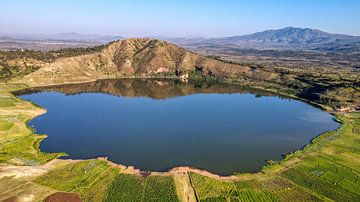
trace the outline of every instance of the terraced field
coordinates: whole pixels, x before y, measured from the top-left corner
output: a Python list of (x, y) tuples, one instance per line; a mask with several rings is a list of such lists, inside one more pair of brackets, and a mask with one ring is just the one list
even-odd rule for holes
[(122, 166), (115, 165), (103, 159), (81, 160), (60, 160), (56, 159), (60, 154), (50, 154), (39, 151), (38, 146), (45, 136), (34, 135), (33, 131), (25, 125), (27, 120), (46, 112), (33, 104), (20, 100), (9, 92), (24, 87), (18, 86), (0, 85), (0, 200), (8, 199), (42, 201), (48, 196), (57, 192), (68, 193), (79, 193), (83, 201), (190, 201), (194, 199), (198, 201), (360, 201), (360, 113), (342, 114), (336, 115), (343, 124), (337, 131), (330, 131), (313, 140), (313, 142), (303, 149), (287, 156), (281, 162), (274, 162), (263, 168), (261, 172), (253, 174), (238, 174), (231, 178), (223, 178), (193, 169), (186, 168), (165, 173), (152, 173), (144, 175), (135, 170)]

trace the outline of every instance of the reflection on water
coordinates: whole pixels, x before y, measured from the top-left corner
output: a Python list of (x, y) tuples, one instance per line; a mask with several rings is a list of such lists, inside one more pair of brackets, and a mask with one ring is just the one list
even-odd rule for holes
[(42, 150), (52, 152), (65, 152), (69, 154), (69, 158), (89, 158), (101, 156), (108, 156), (110, 160), (126, 165), (132, 165), (143, 170), (153, 170), (162, 171), (177, 166), (191, 166), (208, 170), (215, 173), (227, 175), (237, 172), (256, 172), (268, 159), (276, 160), (281, 159), (281, 155), (302, 147), (318, 134), (325, 131), (337, 128), (339, 124), (333, 121), (332, 116), (303, 102), (282, 98), (270, 93), (237, 86), (212, 84), (205, 83), (197, 84), (184, 83), (174, 80), (151, 80), (125, 79), (123, 80), (103, 80), (90, 83), (59, 86), (34, 89), (23, 93), (22, 98), (32, 101), (48, 109), (48, 113), (31, 121), (39, 133), (48, 134), (48, 138), (40, 145)]
[(265, 91), (250, 88), (236, 85), (213, 83), (192, 83), (182, 82), (181, 80), (169, 79), (115, 79), (111, 80), (100, 80), (93, 82), (77, 84), (62, 85), (36, 88), (17, 92), (17, 94), (22, 94), (33, 93), (39, 91), (52, 91), (61, 92), (69, 95), (83, 93), (105, 93), (117, 96), (130, 97), (147, 97), (155, 99), (163, 99), (194, 94), (201, 94), (199, 93), (207, 94), (216, 93), (220, 94), (225, 93), (251, 93), (256, 95), (256, 97), (267, 96), (277, 96), (277, 94)]

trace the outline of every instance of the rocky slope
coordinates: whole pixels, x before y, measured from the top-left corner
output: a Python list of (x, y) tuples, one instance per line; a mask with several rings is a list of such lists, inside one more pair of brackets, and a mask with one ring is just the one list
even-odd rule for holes
[(144, 39), (128, 39), (117, 41), (109, 44), (98, 52), (72, 57), (62, 57), (50, 62), (34, 72), (23, 77), (19, 82), (34, 86), (52, 85), (70, 83), (79, 83), (98, 79), (128, 77), (168, 77), (172, 76), (185, 77), (194, 72), (203, 76), (213, 76), (218, 78), (225, 77), (230, 78), (232, 77), (237, 78), (251, 74), (251, 69), (248, 67), (227, 63), (202, 56), (186, 50), (177, 46), (160, 40)]

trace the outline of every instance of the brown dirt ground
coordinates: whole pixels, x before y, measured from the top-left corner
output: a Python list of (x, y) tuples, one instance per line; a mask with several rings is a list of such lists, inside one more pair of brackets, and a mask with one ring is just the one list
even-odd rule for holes
[(79, 194), (73, 193), (58, 192), (53, 194), (52, 194), (48, 196), (45, 200), (45, 202), (82, 202), (81, 198)]

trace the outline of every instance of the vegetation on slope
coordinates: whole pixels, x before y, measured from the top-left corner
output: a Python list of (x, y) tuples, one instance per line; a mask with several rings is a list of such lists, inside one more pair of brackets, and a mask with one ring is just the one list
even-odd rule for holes
[(0, 81), (5, 81), (17, 79), (21, 78), (26, 75), (36, 71), (45, 65), (55, 61), (55, 60), (59, 58), (72, 57), (94, 53), (100, 52), (107, 45), (103, 45), (99, 46), (84, 48), (68, 48), (50, 51), (21, 50), (7, 51), (0, 51)]
[(1, 63), (0, 61), (0, 80), (6, 81), (12, 78), (20, 78), (41, 68), (40, 67), (40, 66), (33, 65), (31, 66), (27, 66), (23, 67), (15, 65), (12, 66), (6, 63)]
[(68, 57), (72, 57), (89, 54), (93, 53), (97, 53), (99, 52), (107, 46), (105, 45), (101, 45), (97, 46), (84, 48), (66, 48), (52, 51), (48, 52), (55, 58)]

